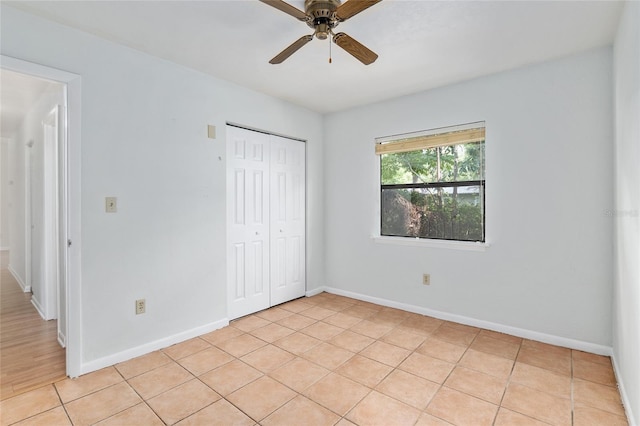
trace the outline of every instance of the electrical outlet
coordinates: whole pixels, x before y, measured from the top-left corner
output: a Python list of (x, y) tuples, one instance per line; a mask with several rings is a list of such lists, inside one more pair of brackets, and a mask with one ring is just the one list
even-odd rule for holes
[(140, 300), (136, 300), (136, 315), (143, 314), (145, 313), (146, 309), (146, 303), (145, 299), (138, 299)]
[(423, 285), (430, 285), (430, 274), (423, 274), (423, 279), (422, 281)]

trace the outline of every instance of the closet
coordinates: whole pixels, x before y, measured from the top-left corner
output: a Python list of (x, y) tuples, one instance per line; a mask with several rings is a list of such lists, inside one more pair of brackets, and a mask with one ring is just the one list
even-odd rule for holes
[(226, 129), (227, 143), (227, 290), (228, 319), (234, 319), (303, 296), (306, 290), (305, 269), (305, 143), (299, 141), (228, 125)]

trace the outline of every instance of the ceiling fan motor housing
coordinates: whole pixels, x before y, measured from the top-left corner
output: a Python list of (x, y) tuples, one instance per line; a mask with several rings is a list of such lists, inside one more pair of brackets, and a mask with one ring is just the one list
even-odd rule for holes
[(319, 39), (323, 40), (327, 38), (332, 30), (339, 22), (336, 16), (335, 11), (341, 3), (340, 0), (305, 0), (305, 12), (311, 19), (306, 22), (310, 27), (315, 29), (315, 36)]

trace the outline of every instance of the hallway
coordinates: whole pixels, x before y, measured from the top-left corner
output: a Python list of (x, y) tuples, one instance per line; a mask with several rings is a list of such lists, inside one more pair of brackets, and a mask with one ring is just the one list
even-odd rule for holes
[(31, 295), (22, 291), (18, 283), (8, 270), (9, 256), (9, 251), (1, 251), (0, 292), (0, 380), (1, 384), (0, 399), (5, 399), (62, 379), (66, 378), (65, 351), (57, 341), (57, 320), (43, 321), (30, 301)]

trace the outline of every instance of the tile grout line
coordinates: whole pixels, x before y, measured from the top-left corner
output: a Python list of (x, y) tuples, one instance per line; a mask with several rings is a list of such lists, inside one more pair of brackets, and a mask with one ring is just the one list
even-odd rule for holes
[(55, 385), (56, 384), (52, 384), (53, 387), (56, 393), (57, 394), (64, 412), (71, 425), (73, 425), (73, 422), (69, 413), (67, 409), (66, 405), (62, 400), (62, 398), (59, 392), (59, 391)]
[[(125, 383), (139, 396), (141, 400), (156, 416), (162, 423), (167, 424), (157, 412), (149, 405), (147, 400), (141, 395), (139, 393), (135, 388), (129, 381), (128, 379), (124, 379)], [(101, 420), (99, 421), (103, 421), (131, 408), (139, 404), (135, 404), (135, 405), (110, 416), (106, 419)], [(159, 366), (149, 371), (153, 371), (157, 369), (163, 367)], [(142, 375), (146, 373), (146, 372), (136, 376), (132, 377), (131, 379)], [(174, 362), (176, 361), (171, 360)]]
[(518, 345), (518, 349), (516, 353), (514, 358), (512, 367), (508, 377), (498, 406), (498, 410), (495, 418), (493, 424), (497, 421), (497, 417), (501, 408), (508, 389), (515, 369), (518, 357), (522, 348), (524, 342), (523, 338)]
[[(499, 404), (495, 404), (491, 402), (493, 405), (497, 405), (497, 407), (491, 423), (493, 426), (497, 419), (501, 406), (503, 397), (506, 392), (506, 383), (504, 389), (504, 390)], [(460, 359), (461, 360), (474, 343), (480, 335), (480, 331), (478, 331), (474, 338), (467, 347), (464, 352)], [(512, 372), (515, 367), (515, 361), (514, 359), (507, 381), (508, 382), (511, 376)], [(449, 377), (454, 370), (459, 366), (457, 362), (452, 371), (447, 378)], [(468, 395), (474, 397), (473, 395), (470, 395), (465, 392), (462, 392)], [(446, 379), (443, 383), (443, 387), (446, 381)], [(482, 399), (487, 402), (486, 400)]]
[[(59, 407), (63, 408), (65, 414), (69, 420), (70, 423), (72, 423), (70, 417), (67, 412), (64, 403), (63, 403), (58, 391), (54, 385), (54, 383), (51, 383), (32, 390), (46, 389), (44, 388), (51, 386), (56, 394), (57, 397), (60, 404), (58, 405), (37, 413), (35, 413), (24, 418), (16, 420), (8, 425), (13, 425), (49, 412), (54, 410)], [(17, 397), (26, 394), (22, 393), (13, 397)], [(12, 397), (7, 399), (14, 398)]]
[[(66, 402), (62, 401), (62, 398), (55, 384), (56, 383), (52, 384), (57, 392), (61, 402), (61, 404), (64, 408), (66, 414), (69, 419), (70, 423), (73, 424), (73, 422), (66, 406), (85, 397), (97, 394), (99, 392), (103, 391), (121, 383), (126, 383), (130, 386), (127, 381), (122, 375), (118, 369), (115, 366), (107, 367), (104, 369), (113, 368), (122, 379), (123, 380), (116, 383), (110, 384), (106, 386), (99, 388), (87, 393), (70, 400)], [(79, 380), (79, 378), (73, 379), (67, 378), (66, 380)], [(92, 372), (87, 374), (88, 375), (96, 372)], [(101, 421), (107, 418), (99, 420)], [(106, 417), (108, 418), (112, 416)]]
[[(474, 337), (470, 343), (470, 344), (465, 347), (464, 350), (445, 379), (439, 385), (438, 390), (434, 394), (425, 408), (422, 412), (431, 416), (433, 416), (444, 421), (448, 423), (448, 421), (446, 420), (431, 414), (432, 413), (427, 413), (427, 410), (433, 401), (436, 395), (444, 388), (451, 389), (447, 387), (446, 388), (445, 383), (451, 375), (453, 371), (457, 368), (459, 363), (470, 348), (471, 345), (476, 339), (479, 334), (479, 331)], [(428, 339), (444, 325), (446, 321), (444, 321), (426, 338)], [(475, 398), (474, 396), (470, 395), (463, 391), (464, 394)], [(434, 337), (437, 340), (441, 340)]]
[(355, 422), (351, 422), (347, 417), (358, 405), (374, 391), (374, 389), (367, 386), (366, 386), (369, 390), (366, 394), (353, 405), (342, 417), (344, 419), (352, 423), (356, 423)]

